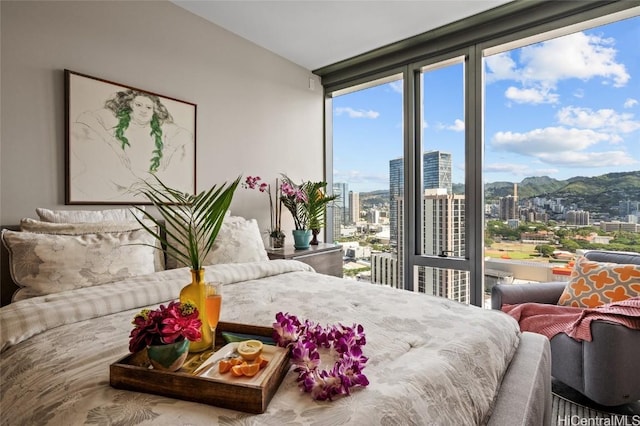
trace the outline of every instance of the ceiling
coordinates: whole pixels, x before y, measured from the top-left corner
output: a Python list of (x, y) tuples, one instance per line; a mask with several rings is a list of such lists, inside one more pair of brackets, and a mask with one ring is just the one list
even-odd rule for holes
[(261, 0), (172, 0), (173, 3), (226, 29), (309, 70), (314, 70), (358, 55), (476, 14), (509, 2), (509, 0), (402, 0), (371, 1), (367, 0), (283, 0), (277, 1)]

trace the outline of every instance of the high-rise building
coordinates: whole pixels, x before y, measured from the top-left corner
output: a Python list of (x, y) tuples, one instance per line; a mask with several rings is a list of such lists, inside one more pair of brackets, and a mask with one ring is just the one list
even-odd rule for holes
[(389, 211), (390, 215), (389, 219), (390, 231), (390, 245), (393, 247), (397, 246), (398, 232), (398, 213), (397, 198), (403, 196), (404, 180), (404, 162), (403, 158), (390, 160), (389, 165)]
[[(425, 195), (423, 199), (422, 236), (422, 253), (428, 255), (435, 255), (445, 252), (450, 256), (459, 257), (465, 257), (465, 195), (448, 194), (442, 190), (425, 190)], [(413, 291), (444, 297), (465, 303), (469, 303), (469, 275), (468, 271), (449, 269), (418, 267), (414, 279)], [(414, 275), (414, 271), (405, 271), (403, 267), (403, 235), (399, 232), (398, 251), (398, 280), (402, 286), (405, 272)], [(398, 224), (404, 224), (403, 210), (400, 210)], [(398, 206), (402, 206), (401, 198)]]
[[(450, 153), (439, 151), (428, 151), (423, 153), (423, 185), (424, 189), (430, 189), (445, 188), (448, 194), (452, 194), (452, 158)], [(395, 247), (398, 242), (398, 210), (396, 198), (403, 196), (404, 186), (404, 158), (390, 160), (389, 168), (390, 226), (390, 246)]]
[(380, 211), (376, 209), (370, 209), (368, 213), (368, 217), (367, 222), (371, 223), (372, 224), (376, 224), (376, 225), (380, 223)]
[(333, 194), (338, 197), (333, 202), (333, 241), (338, 240), (341, 236), (341, 230), (342, 226), (350, 222), (349, 215), (349, 208), (348, 185), (347, 183), (341, 183), (337, 182), (333, 184)]
[(371, 283), (388, 285), (395, 288), (399, 288), (398, 275), (397, 257), (389, 253), (371, 253)]
[(514, 184), (514, 194), (505, 197), (501, 197), (499, 201), (499, 219), (507, 221), (513, 219), (518, 219), (519, 217), (518, 197), (517, 192), (517, 184)]
[(452, 194), (452, 158), (450, 153), (439, 151), (430, 151), (423, 153), (423, 183), (424, 189), (446, 189), (448, 194)]
[(584, 226), (589, 225), (590, 219), (590, 215), (588, 211), (579, 210), (577, 211), (573, 210), (569, 210), (566, 214), (566, 223), (569, 225), (573, 225)]
[(626, 200), (619, 202), (619, 216), (622, 217), (633, 214), (638, 211), (640, 210), (640, 202), (636, 201)]
[(357, 223), (360, 219), (360, 206), (359, 193), (357, 192), (350, 191), (349, 194), (350, 218), (350, 223)]

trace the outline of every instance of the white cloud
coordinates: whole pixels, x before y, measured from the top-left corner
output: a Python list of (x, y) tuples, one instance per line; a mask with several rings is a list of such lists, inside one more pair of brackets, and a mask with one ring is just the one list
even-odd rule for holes
[(631, 108), (639, 104), (637, 100), (632, 98), (628, 98), (624, 103), (624, 108)]
[(538, 157), (551, 164), (567, 167), (576, 167), (580, 168), (585, 167), (594, 168), (628, 166), (640, 163), (631, 157), (625, 151), (609, 151), (607, 152), (568, 152), (563, 155), (545, 154)]
[(508, 52), (503, 52), (485, 58), (485, 63), (487, 70), (485, 77), (486, 83), (489, 83), (500, 80), (519, 80), (519, 74), (516, 69), (517, 65)]
[(630, 133), (640, 129), (640, 121), (633, 121), (633, 114), (627, 113), (620, 114), (611, 109), (602, 109), (595, 111), (588, 108), (573, 107), (569, 106), (561, 109), (556, 115), (559, 123), (564, 125), (577, 127), (585, 129), (597, 129), (602, 131), (606, 131), (615, 135), (619, 133)]
[(333, 177), (333, 182), (348, 182), (351, 184), (370, 184), (373, 188), (380, 187), (388, 187), (388, 173), (379, 173), (375, 174), (371, 173), (363, 173), (358, 170), (334, 170)]
[(376, 119), (380, 115), (379, 112), (371, 110), (363, 110), (361, 109), (357, 110), (350, 107), (339, 107), (335, 109), (336, 116), (337, 115), (347, 114), (350, 118), (361, 118)]
[(614, 87), (621, 87), (627, 84), (630, 77), (623, 64), (616, 62), (615, 58), (617, 51), (613, 48), (614, 40), (610, 38), (605, 39), (596, 35), (588, 35), (582, 32), (578, 32), (544, 42), (521, 48), (520, 62), (524, 66), (520, 70), (522, 81), (541, 82), (552, 86), (561, 79), (577, 78), (585, 81), (595, 77), (600, 77), (613, 82)]
[[(441, 130), (449, 130), (457, 132), (461, 132), (464, 131), (465, 127), (464, 121), (460, 120), (461, 119), (456, 119), (453, 124), (447, 124), (439, 122), (435, 124), (435, 128), (440, 131)], [(423, 122), (423, 128), (426, 127), (426, 125), (425, 127)]]
[(494, 136), (492, 142), (492, 146), (497, 149), (537, 157), (550, 153), (581, 151), (586, 149), (595, 144), (608, 141), (612, 138), (608, 134), (596, 132), (590, 129), (569, 129), (562, 127), (546, 127), (548, 128), (536, 129), (525, 133), (511, 132), (497, 132)]
[(634, 165), (639, 163), (626, 152), (621, 150), (598, 152), (587, 152), (588, 149), (601, 142), (615, 143), (620, 139), (616, 136), (605, 132), (597, 132), (591, 129), (582, 129), (559, 127), (550, 127), (541, 129), (536, 129), (525, 133), (509, 132), (499, 132), (494, 135), (491, 145), (498, 150), (511, 152), (534, 158), (546, 164), (567, 167), (586, 167), (590, 168), (603, 167), (612, 167)]
[(583, 98), (584, 98), (584, 90), (581, 88), (579, 88), (574, 91), (573, 96), (580, 99)]
[(487, 164), (483, 169), (484, 173), (504, 173), (517, 176), (550, 176), (559, 172), (559, 169), (554, 168), (540, 169), (534, 169), (522, 164), (508, 163), (495, 163), (491, 164)]
[(509, 174), (520, 175), (525, 169), (527, 174), (529, 169), (525, 167), (521, 164), (507, 163), (493, 163), (491, 164), (486, 164), (482, 170), (486, 173), (507, 173)]
[(526, 88), (521, 89), (511, 86), (505, 92), (505, 97), (508, 99), (520, 104), (524, 103), (533, 104), (554, 104), (558, 102), (559, 98), (558, 94), (552, 93), (547, 89), (537, 88)]
[(465, 125), (464, 121), (460, 120), (461, 119), (456, 119), (453, 125), (450, 125), (446, 127), (449, 131), (450, 130), (457, 132), (461, 132), (465, 130)]
[[(539, 43), (509, 52), (504, 52), (485, 58), (487, 71), (484, 79), (488, 84), (500, 80), (511, 80), (521, 83), (521, 88), (510, 87), (505, 93), (506, 97), (518, 103), (556, 103), (559, 98), (554, 92), (557, 88), (557, 83), (562, 80), (575, 79), (586, 81), (596, 77), (601, 78), (605, 84), (611, 84), (615, 87), (624, 87), (630, 78), (625, 65), (616, 61), (616, 52), (613, 39), (580, 32)], [(521, 54), (516, 61), (511, 55), (515, 55), (517, 51)], [(574, 96), (582, 97), (583, 93), (575, 91)]]
[(403, 94), (403, 80), (398, 80), (396, 81), (395, 81), (388, 83), (389, 86), (392, 90), (393, 91), (397, 93)]

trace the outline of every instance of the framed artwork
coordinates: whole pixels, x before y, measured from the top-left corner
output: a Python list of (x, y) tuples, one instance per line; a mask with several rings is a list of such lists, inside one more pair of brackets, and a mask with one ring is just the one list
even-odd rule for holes
[(196, 105), (183, 101), (136, 88), (65, 70), (65, 114), (66, 154), (65, 158), (66, 204), (149, 204), (137, 191), (141, 182), (157, 176), (167, 186), (194, 195), (196, 188)]

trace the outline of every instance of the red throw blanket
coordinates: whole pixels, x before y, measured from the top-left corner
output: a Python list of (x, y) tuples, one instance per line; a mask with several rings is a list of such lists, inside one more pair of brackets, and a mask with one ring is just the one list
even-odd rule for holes
[(550, 339), (559, 333), (563, 332), (577, 340), (592, 341), (590, 325), (593, 320), (604, 320), (623, 325), (632, 329), (640, 330), (640, 296), (622, 301), (606, 304), (596, 308), (581, 308), (535, 303), (527, 303), (512, 305), (504, 305), (501, 309), (518, 321), (521, 331), (529, 331), (545, 335)]

